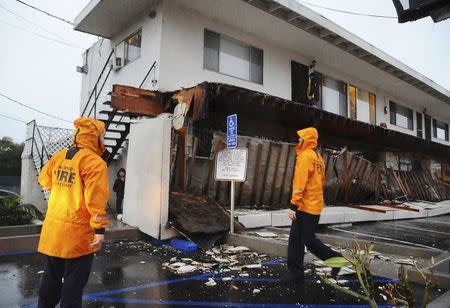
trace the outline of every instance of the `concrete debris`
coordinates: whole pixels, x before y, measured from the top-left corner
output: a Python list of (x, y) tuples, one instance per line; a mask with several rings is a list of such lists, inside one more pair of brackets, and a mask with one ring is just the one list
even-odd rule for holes
[(176, 268), (181, 267), (186, 265), (186, 263), (178, 262), (174, 263), (169, 266), (172, 268)]
[(249, 274), (247, 273), (242, 273), (238, 275), (241, 277), (249, 277)]
[(310, 269), (306, 269), (304, 272), (304, 274), (309, 274), (313, 271)]
[(193, 260), (189, 258), (182, 258), (180, 259), (184, 262), (192, 262)]
[(273, 238), (278, 237), (278, 235), (272, 232), (256, 232), (254, 233), (260, 237), (267, 238)]
[(43, 274), (44, 273), (43, 269), (42, 271), (38, 271), (37, 274)]
[(253, 294), (257, 294), (261, 292), (261, 290), (259, 289), (254, 289), (253, 292)]
[(217, 284), (214, 279), (210, 278), (208, 278), (208, 281), (204, 284), (207, 286), (216, 286)]
[(176, 269), (176, 272), (179, 274), (184, 274), (191, 273), (197, 270), (197, 268), (196, 266), (188, 265), (184, 265), (186, 266), (181, 266)]
[(230, 260), (228, 259), (218, 257), (214, 256), (213, 255), (213, 259), (218, 262), (221, 263), (230, 263)]
[(356, 271), (348, 267), (342, 267), (339, 272), (338, 275), (338, 276), (351, 275), (356, 273)]
[(258, 268), (262, 268), (262, 264), (250, 264), (248, 265), (244, 265), (243, 268), (252, 269)]
[(232, 271), (241, 271), (242, 269), (242, 267), (240, 266), (237, 266), (233, 267), (228, 268)]
[(330, 274), (332, 270), (332, 268), (330, 267), (319, 267), (321, 268), (316, 268), (316, 273), (319, 274)]
[(232, 279), (232, 277), (224, 277), (223, 276), (222, 281), (231, 281)]
[[(227, 250), (227, 252), (237, 253), (238, 252), (250, 251), (250, 249), (244, 246), (238, 246), (236, 247), (229, 247)], [(219, 252), (220, 254), (220, 251)]]
[(347, 280), (341, 279), (343, 280), (337, 280), (337, 283), (340, 284), (344, 284), (348, 283), (348, 280)]
[(414, 266), (414, 260), (410, 259), (394, 259), (393, 261), (398, 264), (400, 264)]
[(324, 262), (321, 260), (317, 260), (313, 261), (313, 264), (318, 267), (321, 267), (326, 266)]
[(143, 261), (140, 261), (141, 264), (145, 264), (147, 262)]

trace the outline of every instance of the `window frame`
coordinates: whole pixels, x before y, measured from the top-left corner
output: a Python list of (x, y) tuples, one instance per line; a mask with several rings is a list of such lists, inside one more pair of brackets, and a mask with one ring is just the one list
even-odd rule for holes
[[(222, 75), (232, 77), (241, 80), (253, 83), (260, 85), (264, 85), (264, 50), (262, 49), (239, 40), (227, 35), (205, 28), (204, 27), (203, 44), (203, 69), (206, 70), (218, 73)], [(223, 38), (247, 48), (248, 48), (248, 52), (249, 56), (248, 60), (249, 64), (249, 79), (247, 79), (237, 76), (231, 74), (225, 73), (220, 70), (221, 56), (220, 58), (221, 44), (221, 39)], [(210, 68), (206, 67), (205, 55), (206, 33), (208, 32), (212, 33), (218, 36), (218, 49), (217, 70)], [(261, 74), (261, 82), (256, 81), (252, 80), (252, 50), (256, 50), (261, 51), (261, 65), (262, 69)]]
[(347, 118), (348, 116), (348, 102), (349, 98), (348, 89), (348, 83), (338, 79), (336, 79), (328, 75), (326, 75), (322, 74), (321, 82), (320, 101), (321, 105), (321, 109), (331, 113), (336, 114), (334, 112), (324, 109), (324, 100), (325, 102), (324, 88), (329, 88), (325, 86), (326, 82), (327, 79), (331, 80), (337, 83), (338, 85), (343, 87), (343, 93), (339, 92), (337, 93), (344, 95), (345, 97), (345, 105), (346, 106), (341, 106), (341, 102), (339, 99), (338, 104), (339, 113), (336, 115), (339, 115)]
[[(414, 109), (407, 107), (396, 102), (392, 100), (389, 100), (389, 122), (391, 125), (414, 132), (415, 127), (414, 122), (415, 122), (414, 117)], [(397, 114), (404, 115), (397, 112), (397, 107), (399, 107), (406, 110), (409, 114), (407, 117), (408, 121), (408, 127), (405, 127), (397, 124), (396, 116)], [(410, 115), (411, 121), (412, 122), (409, 121), (409, 117)], [(409, 127), (409, 122), (410, 124), (411, 122), (411, 127)]]
[[(141, 58), (142, 54), (141, 52), (142, 46), (142, 28), (139, 28), (139, 29), (135, 31), (131, 34), (129, 35), (123, 40), (124, 44), (124, 66), (137, 60)], [(128, 46), (130, 45), (127, 41), (134, 36), (138, 34), (140, 34), (140, 43), (139, 50), (140, 48), (139, 56), (132, 60), (128, 60)]]
[[(376, 126), (376, 110), (377, 112), (376, 106), (377, 102), (376, 101), (376, 94), (370, 91), (347, 82), (347, 94), (349, 106), (349, 117), (350, 119), (366, 123), (372, 125)], [(368, 93), (369, 115), (369, 123), (359, 120), (357, 117), (358, 113), (357, 109), (358, 101), (358, 91), (364, 91)], [(355, 97), (353, 103), (352, 98), (352, 89), (354, 89)], [(372, 104), (372, 99), (373, 101), (373, 107)]]
[[(449, 124), (443, 121), (437, 120), (436, 118), (432, 118), (432, 123), (433, 137), (438, 140), (445, 141), (449, 141)], [(444, 130), (444, 139), (438, 137), (437, 130), (438, 128)], [(441, 127), (438, 126), (443, 126), (443, 128)]]

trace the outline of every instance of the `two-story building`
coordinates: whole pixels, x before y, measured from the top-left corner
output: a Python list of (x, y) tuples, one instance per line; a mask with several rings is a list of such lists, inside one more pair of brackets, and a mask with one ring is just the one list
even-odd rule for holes
[[(294, 0), (132, 0), (126, 1), (92, 0), (75, 20), (74, 29), (101, 37), (83, 56), (83, 65), (77, 69), (83, 74), (80, 113), (110, 121), (107, 141), (115, 159), (111, 167), (114, 171), (131, 159), (127, 143), (129, 128), (121, 128), (126, 108), (121, 110), (122, 114), (112, 113), (109, 101), (113, 85), (123, 85), (148, 90), (162, 98), (179, 90), (207, 84), (209, 120), (190, 119), (183, 124), (188, 130), (187, 151), (189, 157), (211, 158), (217, 134), (224, 133), (224, 117), (231, 112), (238, 113), (243, 143), (272, 141), (290, 144), (296, 141), (295, 131), (314, 122), (319, 126), (322, 147), (336, 149), (346, 146), (349, 150), (374, 164), (403, 172), (426, 170), (441, 182), (449, 179), (450, 149), (449, 133), (450, 115), (450, 91), (327, 19)], [(241, 190), (249, 190), (250, 197), (239, 200), (243, 205), (285, 203), (289, 192), (289, 178), (284, 175), (292, 168), (290, 151), (282, 145), (277, 150), (271, 146), (260, 151), (255, 150), (251, 161), (261, 161), (265, 167), (255, 163), (249, 165), (253, 180)], [(204, 182), (209, 167), (200, 167), (199, 187), (204, 187), (203, 192), (212, 192)], [(407, 174), (401, 177), (411, 185), (423, 186), (422, 178), (409, 178)], [(311, 103), (308, 86), (316, 84), (316, 99)], [(215, 131), (206, 135), (198, 133), (200, 127)], [(263, 188), (261, 194), (250, 191), (261, 184)], [(264, 183), (251, 184), (264, 174)], [(386, 186), (386, 172), (378, 179)], [(398, 187), (407, 195), (412, 188)], [(150, 135), (141, 142), (153, 142)], [(197, 145), (201, 148), (197, 154), (194, 150)], [(200, 138), (195, 147), (194, 137)], [(265, 179), (274, 176), (273, 182)], [(353, 183), (359, 178), (354, 174)], [(273, 189), (278, 189), (274, 196)]]

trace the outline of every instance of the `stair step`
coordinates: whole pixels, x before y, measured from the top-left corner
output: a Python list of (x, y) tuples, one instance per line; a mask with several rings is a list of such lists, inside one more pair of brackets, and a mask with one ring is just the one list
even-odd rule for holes
[[(122, 139), (119, 137), (104, 137), (104, 140), (114, 140), (116, 141)], [(124, 141), (128, 141), (128, 138), (127, 138), (125, 139), (124, 140)]]
[[(109, 121), (109, 122), (110, 124), (119, 125), (126, 125), (130, 123), (125, 122), (113, 121)], [(108, 122), (108, 120), (105, 119), (104, 121), (103, 119), (100, 121), (107, 122)]]
[(107, 132), (116, 133), (121, 133), (125, 132), (124, 130), (114, 129), (110, 129), (108, 128), (106, 132), (109, 133)]

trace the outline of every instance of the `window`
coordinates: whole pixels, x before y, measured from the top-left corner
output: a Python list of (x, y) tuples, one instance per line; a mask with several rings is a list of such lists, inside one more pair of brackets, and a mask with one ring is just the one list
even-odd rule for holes
[(350, 114), (352, 119), (376, 125), (376, 98), (375, 94), (351, 85), (349, 85), (350, 107)]
[(413, 110), (409, 108), (401, 106), (396, 103), (392, 101), (390, 101), (390, 123), (397, 126), (411, 130), (413, 130)]
[(442, 122), (435, 119), (433, 119), (433, 137), (442, 140), (449, 141), (449, 128), (447, 123)]
[(416, 113), (417, 129), (417, 137), (419, 138), (423, 138), (423, 125), (422, 114), (418, 112)]
[(142, 31), (140, 30), (133, 34), (125, 40), (125, 64), (126, 64), (135, 60), (139, 58), (141, 54)]
[(344, 82), (335, 80), (331, 78), (324, 76), (323, 80), (322, 93), (322, 108), (327, 111), (347, 117), (347, 96), (346, 85)]
[(260, 84), (263, 84), (263, 50), (248, 45), (223, 35), (205, 29), (204, 36), (204, 68)]

